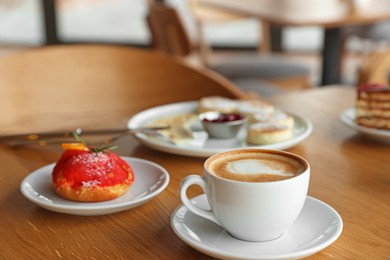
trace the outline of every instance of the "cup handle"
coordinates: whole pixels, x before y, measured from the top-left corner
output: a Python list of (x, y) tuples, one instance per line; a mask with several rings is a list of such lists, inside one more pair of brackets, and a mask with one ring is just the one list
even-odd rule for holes
[(206, 186), (204, 178), (198, 175), (189, 175), (182, 180), (180, 187), (180, 196), (181, 200), (186, 207), (193, 213), (209, 220), (215, 223), (220, 226), (221, 226), (216, 219), (212, 213), (211, 210), (204, 210), (198, 207), (191, 203), (191, 202), (188, 198), (186, 192), (188, 188), (192, 185), (199, 185), (205, 193), (206, 191)]

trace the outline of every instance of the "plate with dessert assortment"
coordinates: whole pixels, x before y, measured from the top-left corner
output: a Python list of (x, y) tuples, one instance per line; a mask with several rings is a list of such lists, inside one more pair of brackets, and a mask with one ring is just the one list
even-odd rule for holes
[(142, 143), (150, 148), (169, 153), (197, 157), (205, 157), (232, 149), (251, 148), (277, 149), (281, 150), (290, 148), (301, 142), (309, 136), (313, 129), (311, 121), (305, 116), (291, 112), (283, 111), (266, 102), (259, 100), (236, 100), (215, 96), (210, 96), (199, 100), (169, 104), (148, 109), (137, 114), (128, 121), (128, 129), (143, 127), (169, 126), (167, 129), (149, 133), (142, 132), (136, 134), (136, 138)]
[(341, 120), (348, 126), (354, 129), (372, 139), (386, 143), (390, 143), (390, 130), (380, 129), (369, 127), (363, 125), (359, 125), (356, 120), (356, 109), (354, 108), (349, 108), (342, 112), (340, 116)]
[[(92, 160), (81, 161), (81, 163), (94, 161), (95, 163), (91, 165), (100, 176), (82, 176), (82, 171), (86, 169), (82, 164), (75, 169), (64, 163), (63, 157), (55, 164), (51, 164), (38, 169), (33, 172), (24, 179), (20, 186), (21, 193), (29, 200), (41, 207), (52, 211), (69, 214), (87, 216), (111, 214), (127, 210), (143, 204), (156, 196), (166, 188), (169, 182), (169, 175), (165, 169), (155, 163), (141, 159), (129, 157), (122, 157), (113, 161), (111, 157), (107, 159), (102, 157), (103, 153), (95, 153), (85, 155)], [(106, 166), (110, 169), (115, 166), (116, 162), (120, 164), (127, 163), (131, 168), (125, 176), (123, 181), (119, 179), (124, 175), (116, 170), (111, 170), (106, 179), (112, 178), (119, 181), (120, 185), (110, 186), (105, 185), (99, 186), (105, 181), (96, 178), (101, 178), (103, 170)], [(82, 188), (78, 189), (74, 192), (70, 191), (79, 180), (82, 184)], [(71, 164), (73, 165), (79, 161), (80, 153)], [(67, 179), (72, 179), (71, 186), (66, 185), (71, 182)], [(113, 190), (115, 194), (107, 194)], [(72, 149), (67, 150), (72, 152), (77, 151)], [(125, 169), (122, 164), (119, 168)], [(67, 162), (73, 161), (71, 157)], [(55, 174), (60, 171), (60, 175)], [(102, 165), (96, 165), (97, 162)], [(90, 180), (85, 178), (93, 178)]]

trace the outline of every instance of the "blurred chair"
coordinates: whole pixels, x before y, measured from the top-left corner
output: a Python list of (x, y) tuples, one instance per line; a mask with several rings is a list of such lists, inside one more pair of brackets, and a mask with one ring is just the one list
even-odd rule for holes
[[(344, 28), (343, 33), (343, 41), (342, 45), (343, 57), (347, 55), (350, 50), (350, 46), (351, 40), (354, 40), (354, 43), (358, 43), (358, 48), (353, 48), (353, 51), (363, 57), (363, 60), (371, 60), (370, 56), (378, 50), (385, 47), (390, 46), (390, 21), (384, 21), (379, 23), (371, 25), (361, 25), (351, 26)], [(343, 68), (344, 59), (341, 59), (341, 68)]]
[(358, 76), (358, 84), (378, 84), (389, 85), (390, 81), (389, 82), (390, 70), (390, 46), (385, 48), (380, 48), (375, 50), (367, 57), (359, 71)]
[[(310, 72), (308, 68), (299, 64), (289, 62), (286, 58), (270, 54), (266, 55), (240, 54), (222, 60), (218, 63), (214, 64), (207, 64), (208, 67), (226, 77), (241, 87), (239, 83), (243, 81), (262, 82), (258, 89), (263, 87), (268, 89), (278, 87), (282, 89), (302, 89), (310, 87)], [(147, 19), (152, 37), (152, 44), (154, 48), (169, 54), (187, 59), (192, 55), (196, 55), (195, 50), (175, 9), (158, 4), (150, 6)]]
[[(209, 61), (207, 60), (211, 53), (211, 49), (205, 37), (204, 30), (205, 25), (209, 23), (227, 23), (241, 20), (250, 18), (254, 19), (252, 16), (242, 15), (217, 8), (210, 6), (200, 4), (198, 0), (187, 0), (195, 21), (195, 24), (197, 29), (199, 50), (202, 63), (206, 65)], [(261, 40), (257, 46), (259, 53), (268, 53), (270, 49), (269, 38), (269, 29), (267, 24), (259, 21), (262, 29), (258, 31), (261, 35)]]
[[(190, 67), (163, 54), (154, 52), (126, 47), (94, 45), (64, 45), (34, 49), (5, 57), (0, 59), (0, 95), (2, 99), (0, 106), (0, 133), (8, 133), (72, 129), (80, 127), (89, 128), (99, 128), (101, 122), (112, 123), (113, 128), (126, 126), (128, 119), (137, 112), (155, 106), (180, 101), (197, 100), (203, 96), (217, 95), (233, 98), (243, 98), (247, 95), (219, 75), (205, 69), (201, 71)], [(42, 125), (51, 125), (50, 129), (42, 129)], [(82, 125), (77, 123), (83, 121)]]
[(390, 21), (384, 21), (376, 24), (370, 25), (358, 25), (354, 26), (346, 27), (343, 32), (345, 41), (346, 42), (349, 38), (354, 37), (366, 42), (370, 44), (367, 45), (373, 45), (371, 50), (384, 45), (390, 45)]

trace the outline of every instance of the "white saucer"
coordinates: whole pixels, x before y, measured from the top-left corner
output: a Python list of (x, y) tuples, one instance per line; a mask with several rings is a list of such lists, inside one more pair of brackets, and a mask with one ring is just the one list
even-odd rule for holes
[[(191, 212), (183, 205), (179, 206), (172, 215), (171, 220), (171, 225), (175, 233), (186, 243), (190, 246), (203, 253), (213, 257), (225, 259), (295, 259), (308, 256), (316, 253), (333, 243), (341, 234), (343, 227), (343, 223), (341, 217), (333, 208), (317, 199), (311, 197), (307, 197), (304, 207), (298, 218), (290, 228), (279, 238), (275, 240), (267, 242), (248, 242), (239, 240), (231, 236), (222, 228), (210, 221), (196, 215)], [(206, 209), (210, 209), (205, 195), (204, 194), (190, 200), (199, 207)]]
[(383, 143), (389, 143), (390, 145), (390, 132), (389, 130), (385, 130), (372, 128), (361, 126), (355, 123), (355, 108), (349, 108), (341, 113), (340, 118), (342, 122), (353, 129), (354, 129), (372, 139), (374, 139)]
[(25, 197), (36, 204), (44, 208), (52, 211), (76, 215), (82, 215), (86, 216), (110, 214), (130, 209), (146, 202), (156, 196), (166, 188), (169, 182), (169, 175), (165, 169), (154, 163), (146, 160), (128, 157), (121, 157), (132, 167), (134, 174), (134, 182), (127, 193), (116, 199), (103, 202), (95, 202), (91, 203), (77, 202), (64, 199), (58, 196), (53, 190), (52, 183), (51, 174), (54, 164), (51, 164), (36, 170), (26, 177), (22, 182), (20, 186), (20, 190)]

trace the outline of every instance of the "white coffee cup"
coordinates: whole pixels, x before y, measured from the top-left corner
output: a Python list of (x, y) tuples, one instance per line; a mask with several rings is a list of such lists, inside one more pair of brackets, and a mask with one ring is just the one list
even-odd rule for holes
[[(189, 175), (182, 180), (180, 188), (180, 196), (183, 203), (191, 212), (214, 222), (225, 229), (234, 237), (242, 240), (255, 242), (272, 240), (281, 236), (293, 223), (298, 216), (304, 205), (309, 185), (310, 171), (309, 163), (304, 159), (294, 154), (282, 151), (259, 149), (241, 149), (214, 155), (207, 159), (204, 165), (204, 176), (194, 175)], [(265, 171), (285, 175), (283, 180), (259, 182), (252, 182), (229, 179), (215, 175), (224, 168), (237, 168), (233, 175), (240, 178), (249, 174), (251, 179), (256, 171), (261, 173)], [(199, 185), (205, 193), (211, 209), (210, 211), (204, 210), (191, 203), (186, 194), (187, 189), (192, 185)], [(286, 177), (290, 168), (289, 163), (293, 168), (299, 172), (296, 176)]]

